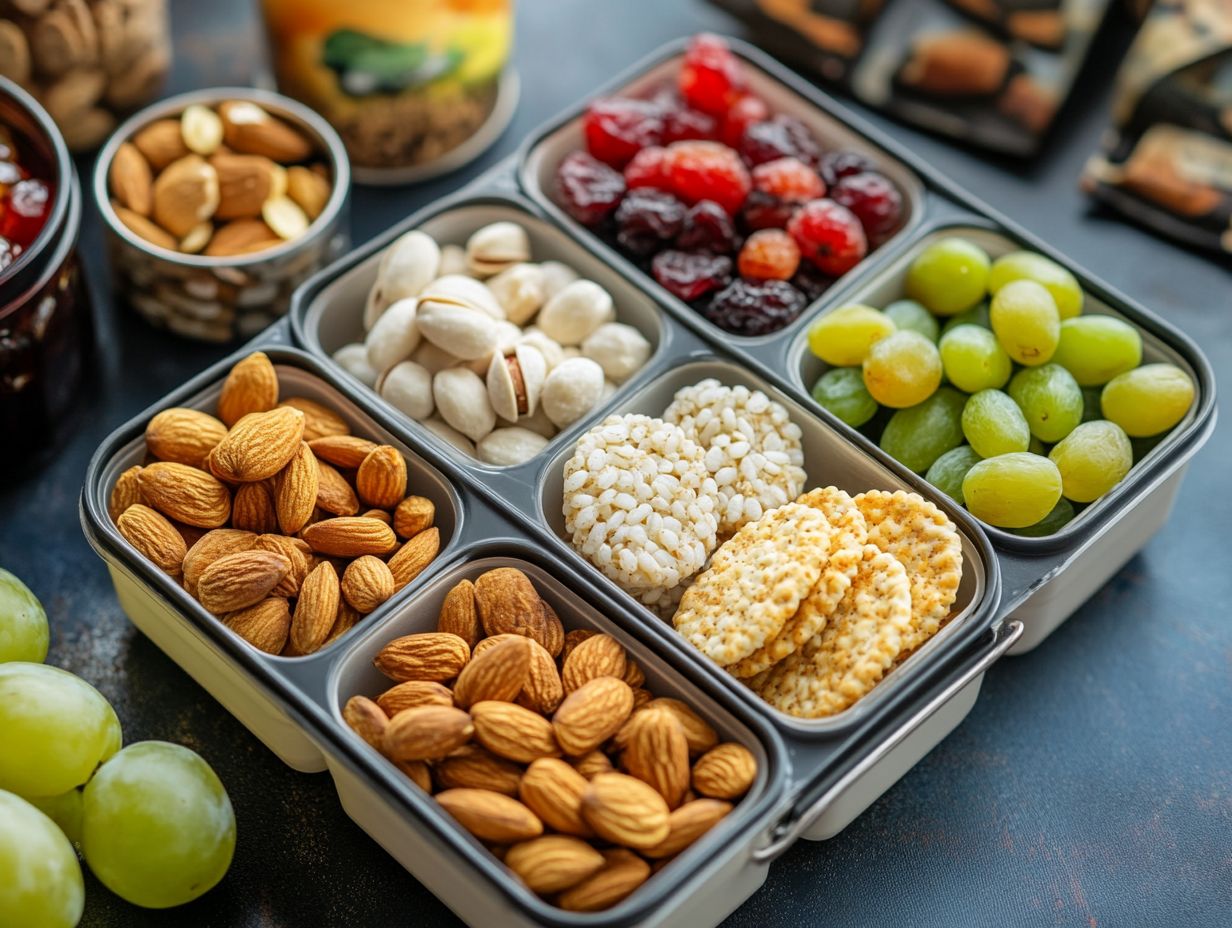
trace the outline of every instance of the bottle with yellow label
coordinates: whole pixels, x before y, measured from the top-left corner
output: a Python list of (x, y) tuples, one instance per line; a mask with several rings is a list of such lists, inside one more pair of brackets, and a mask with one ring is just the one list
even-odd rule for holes
[(335, 126), (347, 147), (357, 180), (373, 183), (397, 183), (420, 179), (454, 168), (483, 150), (509, 119), (516, 94), (515, 83), (507, 68), (513, 30), (511, 0), (262, 0), (277, 88), (315, 108)]

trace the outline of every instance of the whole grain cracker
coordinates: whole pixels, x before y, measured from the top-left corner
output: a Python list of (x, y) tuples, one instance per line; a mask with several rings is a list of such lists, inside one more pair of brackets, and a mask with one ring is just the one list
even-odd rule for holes
[(693, 645), (722, 666), (733, 664), (753, 653), (781, 630), (819, 579), (828, 552), (830, 531), (828, 522), (818, 509), (790, 502), (741, 528), (713, 557), (710, 567), (696, 578), (683, 597), (673, 620), (674, 627)]
[(863, 514), (868, 530), (868, 542), (895, 556), (906, 568), (911, 587), (913, 627), (903, 642), (904, 652), (912, 652), (934, 635), (945, 622), (956, 599), (962, 575), (963, 563), (961, 540), (954, 525), (940, 509), (917, 494), (904, 491), (892, 492), (873, 490), (856, 496), (854, 501)]
[(783, 712), (803, 718), (827, 717), (846, 709), (869, 692), (881, 680), (902, 649), (904, 638), (912, 629), (910, 586), (906, 568), (893, 556), (870, 544), (863, 547), (861, 563), (850, 588), (821, 634), (774, 667), (759, 681), (758, 694), (769, 704)]

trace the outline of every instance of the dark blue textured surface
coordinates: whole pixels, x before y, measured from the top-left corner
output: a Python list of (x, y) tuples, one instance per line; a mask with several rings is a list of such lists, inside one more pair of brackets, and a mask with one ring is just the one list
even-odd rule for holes
[[(969, 720), (842, 835), (824, 844), (799, 843), (774, 865), (767, 885), (731, 918), (729, 925), (926, 926), (1223, 926), (1232, 924), (1232, 657), (1232, 562), (1226, 537), (1232, 518), (1227, 462), (1232, 456), (1232, 426), (1224, 424), (1194, 463), (1171, 523), (1118, 576), (1036, 652), (995, 667)], [(90, 880), (84, 925), (91, 928), (452, 925), (450, 913), (343, 816), (327, 776), (301, 776), (285, 768), (159, 651), (130, 627), (115, 601), (106, 572), (81, 538), (75, 504), (88, 455), (109, 430), (224, 353), (156, 333), (99, 299), (106, 369), (70, 443), (42, 476), (11, 483), (0, 492), (0, 563), (24, 577), (42, 598), (53, 621), (52, 662), (82, 674), (114, 701), (129, 740), (159, 738), (183, 742), (204, 754), (228, 786), (240, 821), (235, 866), (221, 885), (190, 907), (162, 913), (132, 909)], [(1231, 281), (1226, 268), (1091, 212), (1074, 185), (1082, 163), (1097, 142), (1107, 107), (1112, 71), (1130, 37), (1129, 27), (1116, 21), (1099, 36), (1080, 99), (1063, 112), (1047, 153), (1033, 166), (983, 159), (884, 120), (874, 119), (981, 196), (1182, 327), (1202, 343), (1220, 374), (1232, 369)], [(496, 149), (466, 171), (419, 189), (356, 192), (353, 238), (362, 241), (511, 151), (530, 129), (660, 43), (698, 28), (740, 31), (728, 18), (700, 3), (657, 3), (654, 15), (630, 16), (608, 0), (522, 0), (518, 57), (524, 91), (517, 120)], [(173, 4), (178, 57), (171, 90), (249, 81), (262, 44), (245, 2), (190, 3)], [(83, 249), (96, 294), (103, 295), (103, 262), (95, 223), (91, 220)]]

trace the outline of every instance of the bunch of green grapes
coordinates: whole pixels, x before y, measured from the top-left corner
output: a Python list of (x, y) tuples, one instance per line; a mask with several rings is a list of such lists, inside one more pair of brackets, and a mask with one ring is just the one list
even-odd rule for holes
[(79, 923), (85, 903), (84, 884), (76, 847), (100, 882), (129, 902), (154, 909), (188, 903), (214, 886), (228, 870), (235, 846), (235, 819), (227, 793), (208, 763), (187, 748), (162, 742), (139, 742), (122, 749), (121, 723), (111, 705), (94, 687), (69, 672), (43, 664), (49, 641), (47, 618), (37, 598), (18, 578), (0, 569), (0, 875), (0, 925), (71, 928)]
[(905, 297), (881, 309), (859, 303), (841, 307), (817, 319), (808, 332), (810, 351), (830, 367), (812, 387), (815, 401), (851, 427), (864, 429), (885, 451), (962, 504), (984, 522), (1028, 536), (1044, 536), (1060, 529), (1084, 506), (1104, 495), (1127, 475), (1138, 451), (1180, 423), (1192, 405), (1195, 392), (1191, 378), (1174, 364), (1142, 364), (1142, 340), (1137, 328), (1111, 315), (1083, 314), (1085, 294), (1073, 274), (1047, 257), (1023, 250), (993, 259), (976, 244), (955, 235), (928, 244), (909, 266), (904, 284)]

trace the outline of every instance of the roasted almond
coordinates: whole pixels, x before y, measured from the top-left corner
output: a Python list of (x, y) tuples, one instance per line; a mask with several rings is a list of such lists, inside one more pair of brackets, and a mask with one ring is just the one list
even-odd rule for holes
[(275, 408), (278, 403), (279, 389), (277, 374), (268, 356), (263, 352), (257, 351), (247, 356), (232, 367), (224, 381), (218, 404), (218, 416), (227, 426), (232, 427), (246, 415), (256, 412), (265, 412)]
[(304, 440), (309, 441), (325, 437), (349, 435), (350, 428), (346, 421), (336, 412), (320, 403), (302, 396), (294, 396), (283, 400), (279, 405), (288, 406), (299, 409), (305, 414), (306, 422)]
[(487, 635), (507, 633), (520, 634), (543, 642), (544, 623), (541, 599), (530, 579), (520, 569), (509, 567), (490, 569), (475, 580), (475, 597), (480, 619)]
[(337, 617), (322, 647), (328, 645), (354, 627), (362, 617), (359, 613), (343, 600), (340, 602)]
[(623, 681), (613, 677), (599, 677), (588, 682), (567, 696), (553, 715), (552, 726), (557, 740), (566, 754), (577, 756), (589, 752), (617, 733), (626, 721), (633, 709), (633, 692)]
[(320, 459), (341, 468), (348, 469), (358, 468), (365, 458), (379, 446), (375, 443), (354, 435), (333, 435), (309, 440), (309, 445)]
[(392, 758), (401, 761), (420, 760), (434, 760), (446, 757), (470, 740), (474, 729), (470, 718), (465, 711), (452, 707), (429, 705), (402, 710), (391, 719), (383, 738), (383, 751)]
[(340, 596), (340, 585), (337, 573), (332, 563), (324, 561), (311, 570), (300, 585), (292, 621), (290, 636), (292, 645), (299, 654), (309, 654), (319, 649), (326, 639), (336, 620)]
[(153, 221), (123, 206), (117, 201), (113, 201), (112, 206), (117, 217), (125, 227), (142, 239), (156, 246), (173, 251), (178, 250), (178, 242), (176, 237), (167, 232)]
[[(440, 548), (439, 530), (433, 526), (410, 539), (388, 560), (388, 565), (394, 577), (396, 589), (400, 589), (414, 580), (435, 558)], [(395, 543), (393, 530), (385, 525), (390, 539), (390, 548)]]
[(519, 798), (550, 828), (562, 833), (582, 837), (590, 837), (594, 833), (582, 816), (581, 803), (589, 785), (587, 779), (567, 763), (559, 758), (545, 757), (533, 761), (522, 776), (519, 788)]
[(479, 654), (475, 654), (460, 673), (453, 687), (454, 700), (461, 707), (468, 708), (475, 703), (487, 700), (512, 702), (521, 691), (528, 674), (531, 654), (529, 640), (514, 636)]
[(453, 699), (451, 691), (440, 683), (428, 681), (412, 680), (395, 685), (380, 695), (376, 701), (387, 714), (391, 716), (405, 709), (423, 705), (436, 705), (453, 706)]
[[(302, 536), (314, 551), (326, 555), (353, 558), (369, 554), (380, 555), (388, 553), (397, 544), (393, 529), (378, 520), (354, 516), (324, 519), (310, 525), (303, 530)], [(394, 568), (392, 559), (389, 565), (392, 572)], [(396, 570), (394, 576), (397, 581)]]
[(237, 487), (232, 504), (232, 525), (236, 528), (258, 533), (271, 533), (279, 531), (278, 519), (274, 503), (267, 485), (263, 482), (241, 484)]
[(390, 509), (397, 505), (406, 494), (407, 470), (405, 459), (395, 448), (385, 445), (375, 449), (361, 462), (356, 475), (356, 487), (360, 499), (371, 506), (384, 509)]
[(186, 553), (186, 546), (183, 538), (175, 528), (162, 514), (141, 503), (134, 503), (123, 510), (116, 522), (117, 528), (122, 536), (144, 556), (165, 572), (174, 576), (180, 574)]
[(227, 257), (247, 254), (280, 246), (283, 240), (261, 219), (237, 219), (218, 226), (204, 250), (204, 255), (212, 257)]
[(614, 768), (608, 756), (600, 750), (596, 750), (570, 760), (571, 766), (580, 774), (588, 780), (597, 774), (612, 771)]
[(167, 118), (151, 123), (140, 130), (134, 135), (132, 142), (155, 172), (161, 171), (170, 164), (191, 153), (183, 141), (179, 119)]
[(277, 165), (264, 156), (238, 154), (227, 152), (217, 152), (208, 159), (218, 175), (220, 199), (214, 216), (217, 220), (227, 220), (260, 217), (263, 203), (271, 196)]
[(417, 496), (408, 496), (396, 505), (393, 515), (393, 526), (400, 537), (408, 539), (431, 527), (434, 521), (435, 509), (434, 503), (428, 498)]
[(274, 590), (273, 595), (291, 598), (297, 596), (301, 585), (312, 568), (310, 561), (310, 551), (301, 540), (274, 533), (264, 533), (257, 537), (252, 546), (256, 549), (270, 551), (287, 557), (291, 564), (291, 569)]
[(651, 866), (632, 852), (622, 847), (602, 852), (606, 865), (594, 874), (563, 893), (557, 899), (558, 905), (567, 911), (598, 911), (612, 907), (630, 895), (651, 876)]
[(318, 486), (316, 507), (335, 515), (348, 516), (356, 515), (359, 510), (359, 502), (354, 491), (340, 472), (331, 465), (318, 459)]
[(309, 220), (314, 220), (322, 213), (330, 198), (332, 189), (328, 180), (316, 172), (303, 166), (294, 165), (287, 168), (287, 195), (301, 207)]
[(133, 504), (145, 502), (140, 489), (140, 474), (143, 468), (139, 465), (134, 465), (121, 473), (112, 489), (109, 497), (108, 508), (109, 514), (113, 521), (117, 520), (120, 514)]
[(422, 761), (394, 761), (395, 766), (411, 779), (424, 792), (430, 793), (432, 788), (431, 774), (428, 765)]
[(374, 659), (374, 666), (384, 674), (395, 681), (431, 681), (439, 682), (455, 678), (470, 658), (470, 649), (464, 640), (455, 635), (444, 633), (419, 633), (400, 637), (386, 644)]
[(708, 831), (732, 810), (733, 806), (727, 802), (711, 799), (697, 799), (683, 804), (671, 812), (668, 819), (669, 829), (668, 836), (659, 844), (653, 847), (642, 849), (642, 854), (655, 859), (671, 857), (687, 847)]
[(466, 640), (472, 651), (483, 636), (479, 623), (477, 609), (474, 596), (474, 584), (465, 578), (448, 591), (442, 604), (438, 619), (438, 631), (452, 633)]
[(112, 193), (124, 207), (142, 216), (149, 217), (152, 207), (153, 178), (148, 161), (132, 142), (123, 142), (118, 148), (108, 170), (109, 185)]
[(288, 408), (277, 408), (264, 412), (254, 412), (245, 416), (231, 428), (227, 436), (210, 454), (209, 464), (214, 474), (225, 481), (248, 482), (265, 479), (277, 474), (298, 451), (301, 443), (304, 417), (300, 411)]
[(571, 629), (565, 634), (562, 649), (559, 655), (563, 666), (563, 662), (567, 660), (569, 656), (578, 645), (599, 633), (591, 629), (579, 629)]
[(433, 772), (440, 789), (459, 788), (487, 789), (517, 798), (522, 769), (511, 761), (500, 758), (478, 745), (467, 744), (433, 765)]
[(256, 104), (248, 101), (228, 101), (219, 105), (218, 113), (223, 123), (223, 137), (225, 144), (236, 152), (261, 155), (283, 164), (304, 161), (313, 153), (313, 146), (302, 133), (277, 117), (273, 116)]
[(259, 650), (272, 654), (279, 654), (285, 645), (290, 627), (291, 618), (287, 599), (280, 597), (267, 597), (254, 605), (227, 614), (224, 618), (224, 624)]
[(255, 604), (269, 595), (291, 568), (290, 561), (282, 555), (260, 550), (248, 550), (225, 555), (214, 561), (202, 572), (197, 585), (199, 602), (210, 612), (218, 615), (239, 610)]
[(541, 635), (536, 638), (554, 659), (563, 649), (565, 631), (562, 623), (550, 603), (545, 599), (541, 601), (543, 616), (543, 627)]
[(560, 753), (551, 725), (546, 719), (532, 711), (508, 702), (482, 701), (473, 704), (470, 710), (475, 726), (475, 740), (496, 755), (521, 763), (528, 763), (541, 757), (555, 756)]
[(341, 585), (342, 593), (348, 603), (362, 614), (370, 613), (392, 596), (394, 591), (394, 578), (387, 565), (377, 557), (370, 555), (358, 557), (348, 565), (344, 572)]
[(164, 229), (178, 239), (183, 238), (196, 226), (212, 217), (219, 203), (218, 177), (213, 167), (197, 154), (190, 154), (175, 161), (160, 172), (153, 182), (152, 218)]
[(214, 417), (195, 409), (177, 407), (162, 411), (155, 415), (146, 427), (145, 436), (147, 450), (161, 461), (173, 462), (201, 468), (205, 457), (227, 434), (227, 427)]
[(223, 556), (251, 549), (255, 546), (256, 536), (253, 532), (230, 528), (219, 528), (208, 532), (189, 548), (183, 560), (183, 579), (185, 587), (192, 596), (197, 597), (197, 585), (201, 575), (213, 562)]
[(364, 696), (357, 695), (351, 697), (343, 707), (342, 716), (347, 725), (361, 737), (368, 744), (379, 751), (384, 750), (384, 737), (389, 724), (389, 718), (379, 705)]
[(530, 646), (529, 662), (526, 680), (517, 699), (519, 704), (545, 715), (551, 715), (559, 706), (565, 695), (556, 665), (550, 654), (537, 642), (532, 639), (524, 639)]
[(543, 825), (532, 812), (516, 800), (497, 792), (475, 789), (449, 789), (438, 793), (435, 797), (442, 807), (468, 831), (480, 840), (502, 844), (528, 840), (542, 835)]
[(605, 867), (605, 860), (599, 851), (580, 839), (562, 835), (546, 835), (512, 846), (503, 861), (532, 891), (543, 894), (550, 894), (571, 888)]
[(665, 708), (654, 708), (637, 713), (634, 717), (637, 723), (623, 755), (623, 763), (628, 773), (653, 787), (663, 797), (669, 809), (677, 808), (690, 785), (690, 770), (688, 744), (683, 728), (673, 713)]
[(666, 839), (669, 833), (669, 810), (661, 795), (653, 788), (637, 778), (616, 772), (598, 774), (588, 782), (588, 788), (582, 799), (581, 811), (584, 819), (599, 837), (614, 844), (635, 849), (645, 849), (654, 847)]
[(211, 474), (191, 466), (172, 462), (156, 462), (145, 467), (138, 476), (142, 495), (150, 506), (170, 518), (188, 525), (204, 528), (215, 528), (224, 525), (229, 520), (231, 509), (231, 494), (227, 487)]
[(597, 634), (578, 645), (563, 662), (561, 680), (566, 693), (572, 692), (591, 680), (604, 675), (623, 679), (626, 669), (626, 654), (622, 645), (612, 637), (605, 634)]
[(296, 533), (308, 522), (316, 506), (320, 478), (316, 458), (307, 444), (301, 441), (299, 448), (277, 477), (275, 487), (275, 505), (279, 527), (284, 534), (290, 535)]
[(697, 755), (709, 750), (718, 743), (718, 736), (712, 727), (699, 716), (692, 708), (682, 701), (669, 697), (656, 697), (646, 708), (662, 708), (672, 712), (680, 723), (687, 739), (690, 754)]
[(640, 688), (644, 686), (645, 680), (644, 673), (636, 661), (626, 655), (626, 668), (622, 678), (628, 685), (636, 691)]
[(742, 745), (734, 742), (727, 742), (710, 749), (695, 762), (692, 773), (692, 785), (694, 790), (703, 796), (717, 799), (734, 800), (744, 795), (752, 785), (757, 773), (757, 763), (750, 751)]

